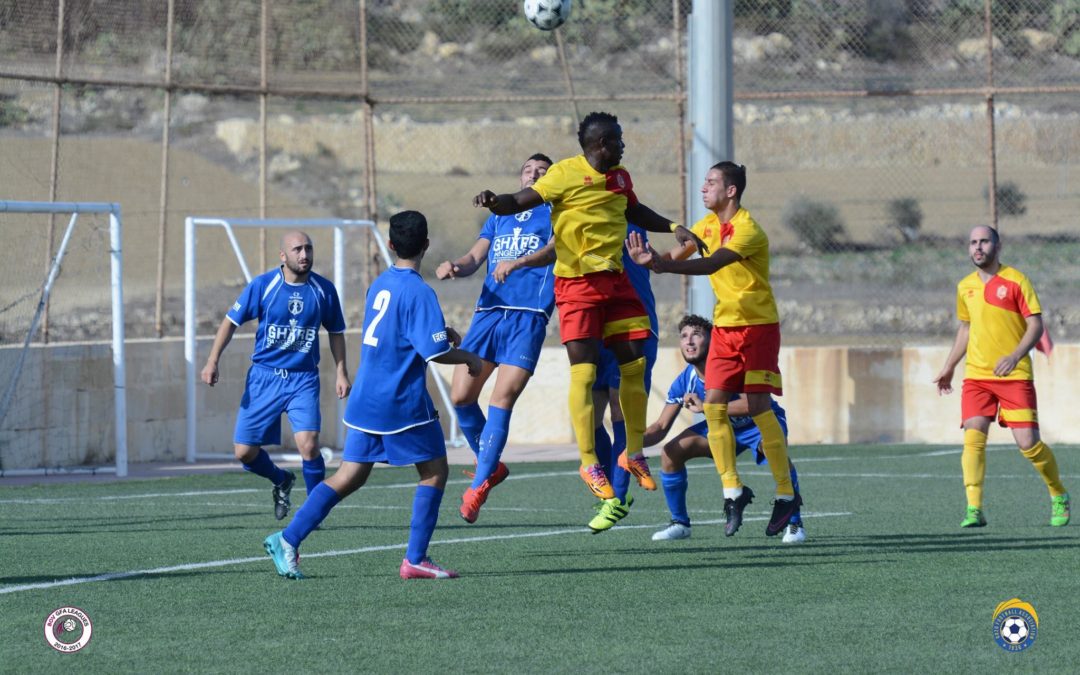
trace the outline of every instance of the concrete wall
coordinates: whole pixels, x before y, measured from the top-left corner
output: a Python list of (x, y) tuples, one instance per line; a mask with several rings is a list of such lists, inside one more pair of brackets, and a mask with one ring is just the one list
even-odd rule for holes
[[(947, 355), (948, 346), (895, 349), (851, 349), (843, 347), (784, 348), (780, 354), (786, 394), (780, 401), (788, 411), (791, 443), (959, 443), (959, 376), (954, 395), (939, 398), (931, 381)], [(113, 393), (111, 351), (105, 342), (33, 347), (28, 354), (14, 404), (0, 426), (0, 450), (7, 470), (47, 465), (102, 464), (113, 461)], [(127, 352), (128, 430), (130, 462), (183, 460), (185, 452), (185, 367), (182, 339), (128, 341)], [(566, 405), (567, 361), (562, 348), (545, 348), (536, 375), (523, 394), (511, 422), (511, 442), (518, 444), (558, 444), (574, 442)], [(215, 388), (198, 385), (199, 451), (229, 453), (236, 410), (240, 400), (252, 345), (251, 335), (237, 335), (221, 362), (221, 381)], [(1080, 345), (1057, 345), (1052, 362), (1036, 353), (1035, 366), (1044, 439), (1052, 443), (1080, 443), (1080, 429), (1068, 423), (1080, 403), (1080, 394), (1070, 374), (1080, 369)], [(660, 410), (667, 387), (683, 365), (675, 348), (662, 348), (654, 372), (654, 390), (650, 399), (650, 419)], [(332, 362), (323, 336), (323, 444), (340, 447), (335, 431), (336, 398), (333, 393)], [(10, 374), (21, 350), (16, 346), (0, 348), (0, 373)], [(200, 339), (197, 365), (200, 370), (211, 341)], [(1009, 442), (1007, 431), (992, 430), (990, 442)], [(452, 368), (435, 364), (435, 369), (449, 381)], [(283, 439), (291, 446), (291, 432), (283, 419)], [(357, 354), (351, 351), (350, 370), (355, 371)], [(356, 335), (349, 335), (349, 349), (356, 349)], [(678, 429), (692, 422), (685, 412)], [(437, 399), (445, 424), (450, 417)]]

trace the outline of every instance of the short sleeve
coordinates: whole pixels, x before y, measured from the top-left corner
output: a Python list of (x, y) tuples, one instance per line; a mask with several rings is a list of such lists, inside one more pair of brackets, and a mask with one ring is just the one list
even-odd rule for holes
[(493, 214), (485, 220), (477, 239), (486, 239), (489, 241), (493, 241), (495, 236), (497, 219), (496, 215)]
[(957, 316), (960, 322), (970, 323), (970, 315), (966, 304), (964, 301), (963, 285), (958, 285), (957, 289), (956, 306)]
[(566, 182), (566, 172), (562, 161), (551, 166), (546, 173), (530, 187), (540, 195), (544, 202), (553, 203), (559, 201), (565, 190)]
[(1040, 302), (1032, 284), (1028, 278), (1024, 276), (1019, 284), (1020, 296), (1018, 301), (1020, 312), (1025, 318), (1042, 313)]
[(419, 355), (427, 361), (450, 350), (445, 320), (434, 291), (425, 285), (417, 295), (416, 300), (408, 309), (408, 340)]
[(333, 334), (344, 333), (346, 329), (346, 325), (338, 293), (332, 284), (328, 283), (322, 286), (327, 299), (321, 320), (323, 326), (328, 332)]
[(227, 313), (227, 317), (230, 321), (238, 326), (248, 321), (258, 318), (261, 290), (258, 277), (246, 286)]

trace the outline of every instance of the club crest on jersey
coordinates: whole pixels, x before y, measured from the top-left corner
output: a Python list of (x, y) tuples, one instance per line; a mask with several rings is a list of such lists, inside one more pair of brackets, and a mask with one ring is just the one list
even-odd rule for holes
[(532, 213), (532, 209), (515, 214), (514, 213), (514, 218), (519, 222), (525, 222), (531, 219)]
[(1007, 290), (1005, 286), (999, 286), (996, 291), (996, 295), (999, 300), (1005, 299), (1007, 295)]
[(302, 297), (298, 291), (294, 291), (288, 299), (288, 311), (294, 315), (298, 315), (303, 312), (304, 305)]
[(585, 174), (584, 178), (583, 183), (585, 186), (589, 186), (593, 185), (593, 180), (591, 176)]

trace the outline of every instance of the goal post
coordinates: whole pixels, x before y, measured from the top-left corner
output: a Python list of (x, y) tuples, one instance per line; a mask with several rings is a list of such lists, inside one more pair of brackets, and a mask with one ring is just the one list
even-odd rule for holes
[[(113, 368), (113, 406), (115, 430), (115, 474), (120, 478), (128, 474), (126, 383), (124, 341), (123, 267), (121, 207), (118, 203), (91, 202), (56, 202), (0, 201), (0, 213), (43, 214), (71, 215), (59, 246), (54, 255), (40, 293), (39, 299), (19, 353), (7, 382), (0, 394), (0, 425), (8, 414), (17, 389), (31, 344), (49, 300), (78, 221), (80, 214), (107, 214), (109, 225), (110, 284), (112, 335), (111, 345)], [(53, 467), (19, 470), (5, 470), (0, 456), (0, 472), (5, 475), (32, 474), (66, 471)], [(81, 469), (65, 469), (73, 473)]]
[[(193, 463), (200, 459), (222, 459), (225, 453), (206, 453), (198, 451), (198, 407), (197, 398), (198, 380), (196, 285), (196, 245), (199, 228), (222, 229), (234, 253), (245, 280), (249, 284), (253, 276), (236, 236), (236, 230), (246, 228), (297, 229), (329, 228), (333, 230), (333, 279), (343, 311), (345, 307), (346, 291), (345, 231), (370, 231), (385, 264), (389, 267), (393, 262), (384, 239), (373, 221), (326, 218), (322, 219), (265, 219), (191, 216), (185, 219), (185, 271), (184, 288), (186, 387), (187, 428), (186, 433), (186, 462)], [(437, 372), (432, 371), (441, 398), (451, 417), (451, 441), (456, 443), (457, 425), (447, 386)], [(336, 426), (340, 446), (344, 444), (344, 400), (338, 400)]]

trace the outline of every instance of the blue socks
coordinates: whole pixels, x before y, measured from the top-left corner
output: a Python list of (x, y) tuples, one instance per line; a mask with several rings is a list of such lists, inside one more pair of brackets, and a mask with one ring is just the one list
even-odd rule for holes
[(322, 522), (332, 509), (340, 500), (339, 495), (331, 488), (324, 483), (319, 482), (309, 493), (307, 498), (283, 532), (281, 537), (294, 547), (299, 547), (302, 541)]
[(458, 423), (467, 442), (474, 453), (478, 458), (480, 453), (480, 439), (486, 424), (483, 412), (479, 404), (475, 403), (463, 406), (453, 406), (458, 418)]
[(613, 421), (612, 425), (614, 438), (612, 444), (612, 473), (609, 474), (615, 495), (620, 501), (625, 503), (630, 481), (631, 474), (618, 466), (617, 460), (626, 448), (626, 432), (625, 421)]
[(443, 491), (433, 487), (424, 485), (418, 485), (414, 498), (409, 540), (405, 557), (410, 563), (418, 564), (426, 557), (429, 544), (437, 522)]
[(310, 495), (316, 486), (322, 482), (325, 478), (325, 461), (320, 454), (315, 460), (302, 460), (302, 473), (306, 486), (307, 494)]
[[(793, 463), (790, 465), (791, 469), (790, 473), (793, 487), (796, 493), (799, 493), (799, 486), (797, 473)], [(795, 510), (791, 517), (790, 522), (798, 525), (802, 525), (801, 516), (801, 508)]]
[(612, 468), (614, 459), (612, 453), (612, 445), (611, 440), (605, 429), (602, 425), (594, 429), (594, 446), (597, 457), (605, 473), (610, 479), (612, 475)]
[(265, 450), (260, 448), (259, 453), (253, 461), (249, 463), (242, 463), (244, 470), (268, 479), (275, 485), (279, 485), (287, 478), (287, 472), (281, 469), (274, 464), (269, 455)]
[(507, 441), (511, 410), (489, 406), (487, 422), (484, 426), (479, 445), (478, 462), (477, 469), (471, 487), (476, 490), (495, 470)]
[(662, 486), (667, 504), (673, 520), (688, 526), (691, 524), (686, 505), (686, 496), (688, 485), (688, 478), (687, 471), (684, 466), (680, 471), (673, 473), (660, 472)]

